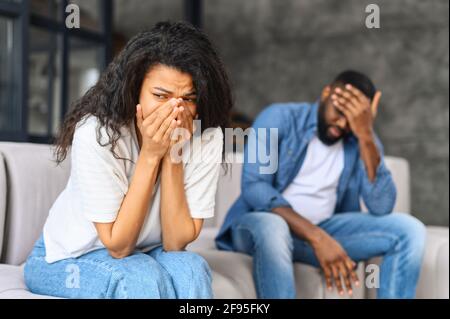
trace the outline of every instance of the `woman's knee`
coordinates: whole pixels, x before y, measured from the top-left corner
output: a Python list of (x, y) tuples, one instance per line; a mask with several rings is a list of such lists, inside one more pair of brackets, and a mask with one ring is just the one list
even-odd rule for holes
[(24, 279), (26, 287), (32, 292), (37, 292), (40, 286), (38, 282), (40, 274), (38, 270), (41, 266), (44, 257), (30, 257), (32, 256), (28, 257), (24, 267)]
[(113, 295), (116, 298), (174, 298), (175, 294), (173, 288), (171, 276), (156, 260), (144, 254), (136, 254), (114, 262), (112, 269), (110, 290), (109, 295)]
[(152, 258), (143, 254), (132, 255), (122, 259), (115, 259), (97, 250), (94, 254), (90, 254), (74, 259), (62, 260), (51, 264), (47, 263), (43, 257), (30, 257), (25, 265), (24, 274), (26, 285), (32, 292), (66, 298), (111, 298), (115, 299), (140, 298), (176, 298), (170, 275)]
[(179, 251), (169, 252), (159, 251), (156, 255), (157, 261), (167, 270), (171, 277), (178, 298), (212, 298), (212, 277), (210, 268), (205, 259), (196, 253), (185, 251)]
[(178, 265), (177, 269), (183, 269), (183, 273), (190, 273), (192, 277), (198, 278), (201, 277), (206, 280), (211, 281), (211, 271), (209, 265), (205, 259), (201, 256), (199, 254), (187, 251), (182, 251), (178, 252), (166, 252), (168, 258), (173, 258), (173, 263)]
[(76, 259), (67, 259), (52, 263), (47, 263), (44, 257), (29, 256), (24, 268), (24, 278), (27, 288), (33, 293), (58, 297), (67, 298), (103, 298), (107, 295), (108, 287), (111, 282), (111, 270), (104, 265), (99, 263), (87, 262)]

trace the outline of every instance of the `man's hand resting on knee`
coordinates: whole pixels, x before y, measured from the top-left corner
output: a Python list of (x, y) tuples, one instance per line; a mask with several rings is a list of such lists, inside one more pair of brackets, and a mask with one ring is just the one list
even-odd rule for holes
[(324, 231), (320, 228), (318, 238), (310, 243), (323, 270), (325, 276), (327, 288), (332, 291), (333, 281), (336, 286), (340, 295), (344, 295), (344, 290), (342, 284), (343, 279), (348, 295), (352, 295), (352, 283), (359, 286), (359, 280), (354, 270), (356, 266), (356, 263), (350, 259), (346, 252), (338, 242)]
[(353, 293), (352, 284), (359, 285), (359, 280), (355, 272), (356, 263), (352, 261), (340, 244), (323, 230), (310, 222), (299, 214), (289, 207), (278, 207), (273, 209), (273, 212), (279, 215), (285, 219), (294, 234), (308, 242), (312, 247), (325, 276), (327, 288), (331, 290), (334, 283), (340, 295), (344, 295), (344, 288), (342, 282), (343, 281), (349, 296)]

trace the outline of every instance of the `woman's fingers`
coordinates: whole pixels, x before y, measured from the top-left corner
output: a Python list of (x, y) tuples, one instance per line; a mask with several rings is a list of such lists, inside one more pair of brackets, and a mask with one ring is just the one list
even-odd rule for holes
[(176, 140), (173, 134), (174, 134), (175, 130), (179, 128), (180, 124), (179, 120), (175, 119), (173, 119), (169, 127), (164, 134), (162, 138), (163, 142), (169, 145), (169, 152), (171, 151), (170, 148), (176, 141)]
[(175, 108), (170, 115), (166, 117), (157, 129), (157, 130), (154, 136), (154, 139), (159, 141), (163, 140), (163, 138), (166, 132), (171, 130), (171, 125), (175, 119), (175, 123), (178, 124), (178, 122), (176, 119), (179, 114), (183, 112), (184, 107), (175, 107)]
[(191, 135), (192, 135), (194, 130), (193, 127), (194, 123), (193, 125), (193, 115), (189, 109), (188, 107), (186, 113), (186, 117), (188, 124), (188, 128)]
[(136, 123), (138, 128), (140, 129), (142, 128), (142, 124), (144, 119), (143, 116), (142, 107), (139, 103), (136, 107)]
[(188, 108), (185, 108), (184, 112), (182, 112), (181, 119), (182, 119), (184, 128), (188, 131), (188, 135), (184, 137), (187, 139), (188, 139), (191, 137), (192, 133), (192, 117), (190, 111), (189, 112)]
[(162, 105), (155, 111), (144, 119), (143, 125), (146, 126), (153, 126), (154, 129), (157, 130), (163, 121), (170, 115), (174, 108), (175, 108), (179, 105), (180, 101), (180, 99), (174, 99), (176, 98), (172, 99)]
[[(148, 111), (147, 117), (148, 117), (154, 113), (161, 110), (161, 109), (170, 105), (167, 104), (170, 104), (170, 100), (164, 103), (159, 103), (155, 105), (151, 105), (149, 106), (147, 111)], [(174, 97), (173, 99), (175, 99)]]

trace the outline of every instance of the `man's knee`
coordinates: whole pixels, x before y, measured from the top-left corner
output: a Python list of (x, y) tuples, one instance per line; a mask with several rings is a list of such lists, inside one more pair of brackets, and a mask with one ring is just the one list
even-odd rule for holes
[(266, 236), (269, 234), (284, 234), (289, 233), (289, 227), (286, 221), (280, 216), (274, 213), (268, 212), (252, 212), (254, 213), (249, 213), (245, 216), (246, 220), (245, 224), (246, 227), (250, 227), (256, 231)]
[(285, 247), (292, 250), (292, 238), (288, 224), (282, 217), (274, 213), (266, 212), (253, 212), (247, 214), (244, 221), (237, 228), (241, 227), (247, 230), (251, 235), (256, 246), (261, 246), (264, 248), (274, 247), (282, 251), (284, 246)]
[(392, 213), (389, 217), (389, 221), (388, 221), (393, 229), (393, 232), (398, 236), (400, 241), (404, 243), (405, 248), (409, 249), (418, 253), (422, 253), (425, 244), (426, 236), (426, 228), (424, 224), (416, 218), (410, 215), (403, 213)]

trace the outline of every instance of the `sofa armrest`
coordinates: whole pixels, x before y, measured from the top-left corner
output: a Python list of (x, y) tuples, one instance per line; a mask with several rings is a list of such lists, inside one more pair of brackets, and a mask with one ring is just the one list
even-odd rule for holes
[(214, 240), (217, 234), (218, 234), (219, 228), (217, 227), (203, 227), (198, 238), (194, 241), (188, 245), (186, 249), (191, 251), (206, 250), (216, 249), (215, 243)]
[(426, 248), (419, 281), (416, 294), (417, 298), (438, 299), (449, 299), (449, 227), (427, 226), (427, 241)]
[[(416, 291), (416, 298), (421, 299), (449, 299), (449, 227), (427, 226), (427, 235), (426, 244), (419, 281)], [(366, 288), (366, 294), (367, 298), (372, 299), (376, 298), (376, 289), (370, 289)], [(381, 256), (368, 261), (369, 264), (375, 264), (379, 265), (382, 260)]]

